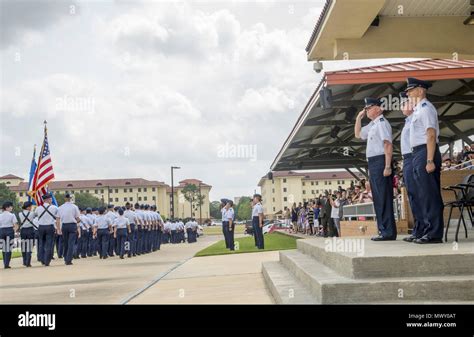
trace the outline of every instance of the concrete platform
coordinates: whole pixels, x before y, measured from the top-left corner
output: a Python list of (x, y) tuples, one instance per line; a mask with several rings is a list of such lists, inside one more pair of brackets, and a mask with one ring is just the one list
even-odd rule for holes
[[(298, 240), (297, 250), (281, 251), (278, 263), (263, 263), (262, 269), (267, 285), (277, 303), (311, 303), (334, 304), (385, 303), (415, 304), (428, 303), (474, 303), (474, 231), (470, 230), (469, 239), (464, 239), (457, 244), (449, 243), (426, 245), (407, 243), (401, 240), (386, 242), (374, 242), (366, 238), (347, 238), (335, 240), (320, 238), (315, 238)], [(294, 295), (291, 299), (287, 298), (290, 292)]]

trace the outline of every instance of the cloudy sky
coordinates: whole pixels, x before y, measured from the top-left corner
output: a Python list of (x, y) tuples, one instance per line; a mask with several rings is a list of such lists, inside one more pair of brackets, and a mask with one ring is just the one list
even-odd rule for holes
[[(176, 181), (188, 178), (198, 178), (213, 186), (211, 199), (252, 194), (260, 177), (265, 174), (319, 80), (306, 58), (305, 47), (323, 5), (324, 0), (282, 2), (278, 1), (214, 1), (210, 2), (134, 1), (1, 1), (1, 92), (0, 96), (1, 130), (0, 174), (12, 173), (27, 178), (34, 143), (41, 147), (44, 120), (48, 120), (48, 132), (56, 180), (139, 177), (170, 182), (169, 165), (182, 166), (175, 174)], [(360, 64), (354, 62), (330, 66), (344, 68)]]

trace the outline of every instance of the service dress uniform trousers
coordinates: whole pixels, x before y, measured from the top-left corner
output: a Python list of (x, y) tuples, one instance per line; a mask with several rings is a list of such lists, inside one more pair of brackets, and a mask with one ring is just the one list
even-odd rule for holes
[(97, 233), (98, 243), (99, 255), (103, 258), (107, 257), (108, 254), (109, 240), (110, 233), (108, 228), (103, 228), (105, 229), (98, 229)]
[(421, 145), (413, 148), (413, 173), (416, 190), (422, 193), (417, 194), (423, 220), (420, 225), (420, 229), (417, 229), (417, 235), (421, 237), (425, 236), (430, 239), (442, 239), (444, 228), (444, 223), (443, 214), (444, 206), (441, 194), (440, 185), (441, 163), (441, 154), (437, 145), (434, 157), (435, 171), (431, 173), (426, 172), (427, 150), (426, 145)]
[(5, 228), (0, 228), (0, 239), (5, 243), (2, 247), (2, 251), (3, 261), (4, 267), (8, 267), (10, 263), (12, 253), (11, 249), (14, 238), (14, 231), (13, 227), (7, 227)]
[(385, 167), (385, 155), (379, 155), (377, 156), (369, 157), (368, 160), (369, 178), (372, 191), (374, 206), (379, 234), (385, 238), (396, 239), (397, 233), (393, 205), (393, 175), (386, 177), (383, 176), (383, 172)]
[(39, 225), (38, 234), (39, 255), (39, 259), (44, 265), (49, 265), (52, 258), (53, 248), (54, 244), (53, 244), (55, 229), (53, 224), (49, 225)]
[(403, 155), (403, 176), (410, 206), (413, 215), (414, 221), (414, 226), (411, 235), (417, 238), (421, 238), (421, 232), (418, 232), (418, 229), (422, 227), (420, 224), (423, 220), (423, 216), (421, 212), (421, 207), (418, 200), (416, 184), (414, 177), (413, 166), (413, 155), (410, 153)]
[(71, 263), (74, 255), (74, 248), (76, 243), (77, 237), (77, 224), (75, 223), (63, 223), (62, 228), (63, 239), (64, 249), (64, 259), (65, 263)]
[(33, 227), (27, 227), (25, 228), (21, 228), (20, 231), (21, 244), (23, 263), (26, 266), (31, 265), (31, 259), (35, 236), (35, 231)]
[(252, 224), (255, 235), (256, 244), (258, 249), (264, 249), (264, 238), (262, 229), (259, 225), (259, 218), (258, 216), (254, 216), (252, 219)]

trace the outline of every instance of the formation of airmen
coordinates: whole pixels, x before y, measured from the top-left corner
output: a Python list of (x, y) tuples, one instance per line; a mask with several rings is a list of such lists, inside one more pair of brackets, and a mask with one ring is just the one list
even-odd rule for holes
[[(442, 238), (444, 226), (443, 213), (444, 205), (442, 200), (440, 187), (441, 155), (438, 144), (439, 130), (438, 115), (436, 109), (426, 96), (427, 90), (431, 87), (431, 83), (414, 78), (407, 78), (407, 88), (399, 95), (404, 100), (402, 111), (406, 118), (401, 137), (401, 149), (403, 157), (403, 166), (404, 180), (407, 190), (410, 204), (415, 220), (415, 227), (411, 235), (402, 240), (421, 244), (442, 243)], [(366, 153), (379, 235), (371, 239), (375, 241), (397, 240), (397, 232), (393, 210), (392, 137), (392, 130), (390, 124), (383, 116), (382, 101), (368, 96), (365, 100), (365, 107), (357, 116), (355, 126), (355, 136), (367, 141), (367, 148)], [(362, 120), (366, 115), (372, 121), (362, 128)]]
[(161, 244), (186, 242), (193, 243), (197, 241), (198, 233), (198, 224), (194, 218), (185, 219), (186, 223), (179, 219), (175, 219), (164, 221), (155, 206), (125, 203), (124, 208), (112, 205), (105, 207), (80, 209), (72, 202), (70, 193), (65, 195), (65, 203), (58, 207), (52, 204), (52, 194), (43, 195), (43, 204), (34, 210), (32, 202), (25, 202), (17, 218), (13, 211), (13, 202), (4, 202), (0, 216), (0, 239), (3, 243), (2, 249), (4, 268), (9, 270), (12, 251), (14, 244), (15, 232), (20, 232), (20, 241), (24, 267), (32, 267), (31, 262), (33, 247), (37, 246), (37, 259), (43, 266), (49, 266), (56, 250), (58, 258), (63, 258), (66, 265), (72, 265), (73, 259), (85, 258), (99, 255), (101, 260), (116, 256), (123, 260), (126, 255), (130, 258), (160, 250)]

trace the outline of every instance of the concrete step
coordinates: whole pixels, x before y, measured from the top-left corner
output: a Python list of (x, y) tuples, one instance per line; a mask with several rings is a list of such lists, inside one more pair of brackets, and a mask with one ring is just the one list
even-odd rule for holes
[[(280, 261), (312, 294), (318, 303), (327, 304), (392, 303), (405, 303), (443, 302), (448, 301), (457, 302), (474, 301), (474, 275), (445, 276), (409, 277), (394, 277), (356, 279), (341, 275), (308, 255), (296, 250), (280, 251)], [(279, 275), (269, 275), (277, 277)]]
[(274, 261), (262, 262), (262, 272), (267, 285), (277, 304), (314, 304), (318, 302), (316, 300), (312, 295), (310, 291), (306, 289), (302, 283), (283, 266), (280, 262)]
[(355, 279), (364, 278), (397, 277), (451, 276), (458, 275), (474, 275), (474, 255), (473, 242), (461, 242), (457, 244), (449, 243), (425, 245), (404, 242), (400, 239), (395, 241), (374, 242), (366, 238), (312, 238), (297, 241), (298, 250), (344, 276)]

